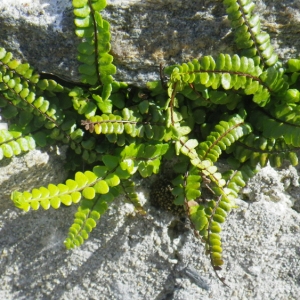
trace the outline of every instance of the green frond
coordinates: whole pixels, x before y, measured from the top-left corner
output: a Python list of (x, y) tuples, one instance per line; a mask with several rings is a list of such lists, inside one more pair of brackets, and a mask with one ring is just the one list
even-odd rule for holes
[(69, 249), (74, 248), (83, 244), (84, 240), (88, 239), (90, 234), (97, 224), (101, 216), (105, 213), (108, 208), (108, 204), (112, 201), (115, 195), (111, 197), (112, 193), (111, 194), (98, 196), (91, 200), (83, 199), (81, 202), (77, 212), (75, 214), (75, 218), (73, 223), (69, 230), (68, 236), (64, 242), (66, 248)]
[[(299, 118), (297, 124), (289, 120), (284, 120), (274, 117), (268, 113), (261, 111), (254, 111), (250, 117), (250, 122), (255, 125), (258, 130), (262, 132), (263, 137), (271, 139), (283, 139), (286, 144), (295, 147), (300, 147), (300, 137), (299, 133), (300, 129)], [(296, 110), (298, 110), (298, 106)]]
[(239, 142), (230, 149), (229, 149), (228, 153), (232, 153), (237, 160), (242, 163), (249, 161), (253, 167), (259, 164), (263, 167), (267, 165), (269, 161), (272, 167), (281, 167), (285, 160), (289, 161), (295, 167), (298, 163), (298, 158), (296, 152), (297, 149), (290, 145), (287, 145), (283, 138), (273, 139), (275, 138), (266, 138), (250, 133), (250, 134), (239, 140)]
[(290, 58), (287, 62), (287, 68), (288, 66), (287, 71), (290, 72), (299, 72), (300, 70), (300, 59), (292, 58)]
[[(219, 270), (224, 263), (222, 256), (221, 238), (220, 234), (221, 230), (220, 224), (224, 222), (227, 215), (227, 213), (223, 208), (214, 206), (216, 202), (211, 200), (207, 205), (198, 204), (195, 202), (188, 202), (188, 207), (189, 209), (188, 214), (194, 229), (201, 238), (205, 245), (206, 253), (210, 258), (212, 266), (216, 269)], [(222, 207), (230, 208), (230, 206), (224, 206)]]
[(138, 112), (138, 107), (135, 109), (131, 109), (125, 108), (118, 114), (108, 114), (96, 115), (91, 117), (87, 120), (82, 120), (81, 124), (85, 126), (85, 129), (98, 134), (105, 134), (111, 142), (117, 142), (115, 135), (120, 135), (124, 134), (129, 135), (132, 137), (146, 138), (156, 140), (162, 140), (166, 131), (164, 124), (164, 120), (161, 118), (161, 114), (158, 114), (156, 109), (152, 106), (148, 109), (153, 113), (151, 114), (152, 118), (147, 121), (143, 121), (142, 115)]
[(23, 136), (21, 132), (11, 131), (9, 131), (5, 129), (0, 129), (0, 160), (4, 158), (4, 157), (9, 158), (16, 155), (35, 149), (36, 145), (34, 138), (31, 136)]
[[(230, 187), (229, 183), (233, 182), (238, 182), (239, 185), (243, 186), (244, 183), (238, 173), (231, 177), (230, 182), (227, 181), (226, 185), (222, 187), (218, 186), (213, 187), (214, 196), (215, 200), (210, 200), (206, 206), (205, 211), (207, 218), (208, 222), (206, 226), (199, 232), (206, 244), (206, 252), (210, 257), (211, 263), (215, 270), (221, 270), (220, 266), (224, 263), (222, 256), (221, 240), (220, 231), (221, 233), (221, 228), (220, 224), (224, 223), (228, 214), (233, 207), (235, 207), (236, 190)], [(225, 180), (226, 176), (222, 179)]]
[(46, 210), (51, 206), (56, 209), (60, 207), (61, 203), (68, 206), (74, 203), (78, 203), (81, 199), (83, 197), (88, 200), (93, 200), (96, 196), (96, 194), (105, 194), (109, 193), (111, 187), (117, 186), (120, 182), (119, 177), (110, 170), (116, 168), (118, 161), (114, 156), (107, 155), (103, 157), (104, 166), (96, 166), (93, 168), (93, 172), (89, 171), (81, 172), (76, 172), (74, 180), (68, 179), (65, 184), (60, 184), (56, 185), (50, 184), (46, 187), (41, 187), (38, 189), (34, 189), (30, 192), (26, 191), (22, 193), (17, 191), (13, 192), (11, 198), (15, 205), (23, 210), (27, 211), (31, 208), (37, 210), (40, 206)]
[[(81, 124), (85, 125), (85, 129), (91, 131), (89, 132), (94, 132), (97, 134), (122, 134), (124, 131), (124, 123), (126, 124), (122, 119), (122, 117), (118, 115), (111, 114), (107, 115), (108, 114), (104, 114), (100, 116), (94, 116), (92, 117), (88, 120), (83, 120)], [(135, 128), (136, 123), (129, 121), (130, 126), (131, 125)]]
[(274, 66), (267, 68), (260, 76), (260, 78), (264, 84), (268, 87), (269, 91), (278, 95), (284, 95), (286, 92), (289, 86), (286, 77), (284, 73), (284, 69), (278, 66)]
[[(280, 97), (281, 103), (279, 103), (275, 105), (270, 109), (270, 113), (277, 119), (288, 124), (294, 125), (295, 126), (299, 126), (300, 124), (300, 106), (297, 102), (296, 104), (297, 97), (296, 99), (297, 95), (298, 94), (292, 95), (296, 97), (294, 98), (291, 97), (291, 93), (288, 93), (292, 90), (288, 90), (286, 94), (282, 97)], [(291, 102), (294, 101), (295, 99), (295, 103)], [(292, 94), (294, 94), (293, 91)]]
[(221, 187), (225, 185), (225, 181), (222, 178), (222, 176), (218, 171), (217, 167), (209, 159), (201, 160), (195, 148), (197, 147), (198, 143), (196, 140), (192, 139), (188, 140), (187, 138), (183, 137), (178, 140), (177, 140), (175, 144), (176, 150), (178, 152), (177, 156), (180, 153), (189, 157), (190, 161), (190, 163), (194, 166), (199, 169), (201, 176), (202, 176), (206, 177), (217, 185), (217, 186)]
[[(255, 175), (259, 170), (256, 165), (254, 166), (248, 163), (244, 163), (237, 168), (237, 170), (231, 170), (227, 171), (222, 174), (223, 178), (226, 180), (226, 184), (225, 188), (230, 189), (230, 193), (236, 198), (237, 198), (239, 193), (244, 186), (246, 185), (247, 181)], [(231, 208), (233, 208), (234, 207), (233, 202), (231, 204), (223, 201), (218, 205), (227, 212), (229, 212)]]
[[(52, 80), (40, 80), (39, 75), (35, 74), (32, 68), (27, 64), (22, 64), (18, 61), (13, 59), (12, 54), (4, 49), (0, 47), (0, 87), (1, 101), (0, 99), (1, 114), (4, 118), (12, 120), (22, 112), (24, 114), (21, 116), (23, 123), (26, 118), (28, 123), (32, 120), (31, 124), (36, 128), (43, 126), (49, 129), (57, 126), (62, 122), (63, 118), (62, 111), (53, 103), (46, 99), (41, 95), (41, 91), (46, 91), (53, 93), (59, 93), (64, 92), (64, 88)], [(36, 125), (36, 123), (41, 123), (41, 125)]]
[(237, 114), (229, 118), (228, 122), (222, 121), (217, 125), (216, 125), (214, 129), (206, 139), (206, 141), (200, 143), (197, 152), (201, 160), (209, 160), (213, 163), (217, 161), (222, 152), (228, 148), (231, 145), (244, 136), (249, 134), (252, 130), (250, 125), (246, 123), (240, 115)]
[[(185, 175), (178, 175), (172, 182), (174, 187), (172, 193), (175, 197), (174, 203), (178, 205), (185, 205), (187, 213), (191, 222), (193, 228), (195, 232), (205, 244), (206, 252), (210, 257), (211, 263), (215, 270), (220, 270), (220, 266), (224, 263), (222, 256), (221, 237), (221, 224), (225, 222), (228, 214), (235, 205), (234, 199), (236, 198), (240, 189), (245, 186), (246, 181), (255, 174), (254, 169), (244, 165), (238, 172), (230, 171), (223, 175), (222, 178), (226, 184), (220, 185), (221, 179), (215, 180), (214, 185), (211, 185), (210, 191), (213, 192), (212, 197), (216, 200), (205, 200), (204, 202), (200, 199), (201, 193), (201, 187), (207, 179), (206, 169), (202, 170), (194, 166), (185, 171)], [(215, 175), (215, 179), (217, 178), (216, 173), (211, 171), (209, 175)], [(202, 181), (202, 177), (206, 178)]]
[(275, 65), (278, 59), (278, 57), (273, 48), (270, 42), (270, 36), (265, 31), (261, 31), (260, 20), (258, 15), (252, 13), (255, 7), (254, 1), (250, 0), (224, 0), (223, 3), (225, 5), (227, 14), (230, 21), (235, 34), (235, 41), (238, 47), (238, 48), (242, 49), (241, 55), (253, 58), (257, 63), (267, 67)]
[[(274, 84), (274, 92), (287, 87), (284, 80), (276, 80), (272, 77), (268, 76), (269, 80), (266, 80), (266, 85), (260, 77), (265, 78), (264, 74), (272, 73), (272, 71), (267, 71), (263, 73), (262, 69), (258, 66), (252, 58), (240, 57), (237, 55), (220, 54), (216, 60), (209, 56), (205, 56), (198, 60), (194, 60), (188, 64), (173, 66), (165, 71), (170, 74), (170, 80), (168, 84), (168, 93), (171, 103), (176, 98), (176, 93), (181, 92), (192, 100), (199, 98), (199, 93), (207, 99), (203, 94), (205, 88), (230, 90), (242, 90), (245, 95), (253, 95), (253, 101), (261, 106), (265, 106), (270, 100), (270, 89), (268, 84)], [(222, 104), (228, 104), (229, 100), (234, 101), (234, 97), (224, 100), (227, 96), (226, 92), (220, 91), (210, 93), (211, 103)], [(281, 70), (275, 69), (275, 73)], [(188, 88), (191, 91), (187, 92)]]
[[(19, 75), (15, 77), (17, 78), (20, 77), (28, 80), (32, 83), (37, 83), (38, 79), (39, 79), (39, 75), (35, 73), (28, 63), (22, 63), (18, 60), (14, 60), (11, 52), (7, 52), (5, 49), (0, 47), (0, 61), (1, 71), (2, 75), (4, 72), (4, 79), (3, 77), (4, 82), (8, 83), (10, 80), (10, 84), (12, 84), (14, 89), (18, 90), (24, 88), (17, 85), (20, 83), (14, 81), (9, 75), (13, 73), (14, 74)], [(5, 76), (6, 71), (8, 72), (7, 76)], [(12, 73), (9, 74), (9, 69)]]
[[(243, 80), (258, 80), (257, 77), (262, 73), (262, 69), (256, 64), (252, 58), (242, 57), (235, 55), (231, 56), (227, 54), (220, 54), (216, 60), (211, 56), (205, 56), (198, 60), (195, 59), (188, 64), (184, 64), (170, 67), (166, 70), (166, 73), (170, 73), (171, 82), (195, 83), (199, 83), (207, 87), (211, 86), (214, 90), (221, 86), (226, 90), (234, 88), (235, 90), (246, 86), (247, 83), (250, 84), (250, 82), (243, 82)], [(232, 78), (231, 78), (233, 74), (237, 76)]]
[(72, 2), (74, 9), (74, 13), (75, 17), (74, 21), (76, 28), (75, 32), (77, 36), (81, 38), (82, 42), (78, 46), (78, 59), (81, 64), (79, 68), (82, 78), (82, 82), (92, 85), (98, 85), (102, 84), (105, 86), (110, 86), (113, 81), (113, 76), (116, 72), (116, 67), (112, 64), (113, 58), (109, 52), (111, 47), (110, 44), (110, 24), (102, 18), (100, 11), (106, 7), (106, 0), (85, 1), (77, 0), (73, 0)]
[(172, 188), (172, 193), (175, 197), (174, 203), (177, 205), (184, 205), (186, 201), (198, 200), (201, 195), (201, 188), (202, 178), (200, 175), (199, 169), (193, 166), (192, 166), (186, 171), (185, 175), (179, 175), (175, 178), (172, 180), (173, 190)]
[(214, 268), (219, 268), (223, 264), (220, 231), (221, 233), (221, 223), (225, 222), (227, 215), (234, 206), (234, 199), (236, 196), (236, 189), (232, 189), (229, 183), (238, 184), (243, 187), (244, 182), (241, 178), (241, 173), (230, 177), (230, 183), (228, 178), (224, 177), (227, 181), (226, 186), (223, 187), (219, 185), (220, 179), (212, 189), (214, 195), (212, 196), (218, 200), (207, 200), (203, 203), (199, 204), (201, 193), (202, 176), (206, 174), (200, 171), (197, 167), (191, 166), (184, 176), (182, 175), (177, 176), (172, 182), (174, 187), (172, 193), (175, 197), (174, 203), (178, 205), (185, 205), (187, 213), (193, 228), (196, 233), (205, 244), (206, 252), (210, 257), (211, 263)]

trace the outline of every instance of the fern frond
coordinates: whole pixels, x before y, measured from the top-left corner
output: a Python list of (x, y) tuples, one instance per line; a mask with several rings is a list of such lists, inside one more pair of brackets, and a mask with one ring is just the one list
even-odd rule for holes
[(91, 196), (93, 192), (88, 188), (90, 184), (96, 182), (97, 177), (91, 172), (85, 174), (78, 172), (75, 176), (75, 180), (67, 180), (65, 184), (61, 184), (57, 185), (49, 184), (47, 188), (45, 187), (41, 187), (38, 189), (34, 189), (30, 192), (26, 191), (22, 193), (17, 191), (13, 191), (11, 199), (17, 207), (27, 211), (31, 208), (37, 210), (41, 205), (44, 210), (48, 210), (51, 206), (56, 209), (60, 207), (61, 203), (69, 206), (73, 203), (78, 203), (82, 197), (81, 193), (85, 187), (86, 189), (85, 194)]
[[(33, 68), (27, 63), (22, 64), (20, 61), (16, 60), (13, 59), (13, 56), (11, 52), (7, 52), (4, 48), (1, 47), (0, 50), (1, 72), (5, 72), (9, 70), (13, 71), (14, 74), (18, 74), (18, 75), (32, 83), (37, 83), (39, 79), (39, 75), (34, 72)], [(10, 83), (14, 86), (12, 87), (18, 90), (21, 89), (22, 91), (23, 87), (24, 86), (18, 86), (19, 83), (12, 80)], [(10, 76), (6, 78), (3, 78), (5, 82), (9, 82), (11, 76)]]
[(249, 160), (251, 165), (255, 167), (258, 163), (263, 167), (267, 165), (269, 161), (272, 167), (281, 167), (284, 160), (290, 161), (293, 166), (296, 166), (298, 163), (298, 159), (295, 148), (291, 146), (286, 144), (283, 138), (273, 139), (274, 138), (267, 139), (263, 137), (250, 133), (249, 135), (239, 140), (239, 142), (232, 147), (234, 149), (228, 149), (227, 153), (232, 153), (237, 160), (243, 163)]
[(0, 129), (0, 160), (4, 158), (2, 157), (10, 158), (13, 156), (21, 154), (22, 152), (26, 152), (35, 149), (36, 146), (34, 138), (31, 136), (23, 136), (21, 132), (11, 131), (9, 131), (5, 129)]
[[(300, 107), (299, 103), (294, 103), (289, 101), (297, 100), (297, 95), (295, 95), (296, 97), (291, 98), (290, 95), (285, 94), (281, 99), (282, 103), (275, 105), (270, 109), (270, 113), (277, 119), (283, 122), (285, 122), (293, 125), (298, 126), (300, 125)], [(288, 92), (290, 91), (292, 90), (288, 90)]]
[(202, 178), (199, 171), (196, 167), (192, 166), (191, 165), (185, 173), (185, 175), (179, 175), (171, 181), (173, 186), (172, 193), (175, 197), (174, 202), (174, 204), (179, 205), (184, 205), (186, 201), (198, 200), (201, 195), (201, 188)]
[(278, 61), (278, 57), (270, 43), (270, 37), (268, 33), (261, 31), (260, 24), (260, 20), (258, 15), (252, 13), (255, 7), (254, 1), (250, 0), (224, 0), (223, 3), (225, 5), (229, 20), (231, 21), (231, 25), (234, 30), (235, 36), (236, 36), (235, 41), (238, 47), (243, 50), (241, 54), (254, 59), (256, 63), (265, 66), (272, 66)]
[(223, 265), (221, 241), (221, 235), (220, 237), (221, 228), (220, 224), (222, 224), (225, 220), (229, 211), (230, 211), (233, 206), (232, 199), (234, 197), (231, 193), (230, 189), (223, 190), (216, 188), (213, 190), (215, 193), (214, 197), (216, 197), (217, 201), (211, 200), (204, 204), (199, 204), (195, 201), (186, 201), (185, 203), (187, 212), (190, 219), (196, 235), (201, 237), (202, 240), (205, 244), (206, 254), (210, 256), (211, 264), (214, 268), (215, 272), (221, 269), (220, 265)]
[[(190, 199), (189, 202), (185, 196), (185, 207), (196, 235), (200, 237), (203, 242), (205, 243), (206, 253), (210, 257), (211, 263), (215, 271), (220, 270), (224, 262), (222, 257), (221, 236), (220, 237), (221, 229), (221, 224), (225, 221), (228, 214), (234, 206), (234, 199), (236, 195), (235, 190), (232, 190), (228, 185), (223, 188), (216, 186), (210, 191), (214, 192), (213, 197), (217, 200), (207, 200), (202, 204), (197, 203), (197, 201)], [(192, 187), (196, 187), (199, 183), (199, 177), (192, 175)], [(231, 181), (235, 180), (240, 183), (240, 177), (236, 176), (231, 176)], [(220, 276), (216, 273), (219, 279), (224, 283), (224, 279), (219, 277)], [(194, 196), (198, 196), (200, 194), (194, 194)], [(194, 185), (196, 181), (198, 184)]]
[(283, 138), (286, 144), (295, 147), (300, 147), (300, 134), (299, 136), (300, 128), (300, 124), (295, 124), (287, 120), (282, 120), (262, 111), (256, 111), (251, 114), (250, 118), (250, 122), (255, 125), (258, 130), (262, 132), (263, 137), (273, 139)]
[(112, 64), (113, 58), (109, 53), (110, 49), (110, 26), (108, 22), (102, 19), (100, 12), (102, 10), (106, 7), (106, 0), (94, 0), (90, 1), (74, 0), (72, 2), (74, 9), (75, 20), (74, 21), (76, 27), (75, 34), (84, 40), (78, 45), (78, 60), (82, 63), (79, 68), (82, 78), (82, 82), (92, 85), (98, 85), (102, 84), (108, 86), (112, 83), (113, 79), (112, 75), (116, 73), (116, 67)]
[[(220, 267), (223, 263), (222, 255), (221, 238), (220, 234), (221, 230), (220, 224), (224, 222), (228, 213), (234, 205), (234, 199), (236, 196), (236, 190), (231, 189), (225, 181), (226, 178), (223, 178), (224, 184), (222, 183), (220, 174), (215, 171), (209, 170), (209, 168), (200, 171), (198, 167), (192, 166), (184, 173), (186, 174), (177, 176), (172, 182), (174, 186), (172, 193), (175, 197), (174, 203), (178, 205), (184, 205), (189, 218), (196, 235), (200, 237), (205, 244), (206, 252), (210, 257), (211, 263), (215, 270), (220, 270)], [(200, 188), (202, 183), (204, 184), (207, 179), (206, 175), (210, 175), (209, 178), (213, 178), (214, 184), (210, 190), (216, 200), (205, 200), (205, 202), (199, 204), (201, 193)], [(240, 176), (235, 175), (230, 178), (233, 183), (237, 182), (242, 186)], [(202, 177), (205, 177), (206, 179), (202, 181)]]
[(49, 184), (47, 188), (41, 187), (38, 189), (33, 189), (31, 193), (26, 191), (22, 193), (17, 191), (13, 192), (11, 198), (17, 207), (27, 211), (31, 208), (36, 210), (41, 206), (45, 209), (49, 209), (51, 205), (55, 209), (59, 208), (61, 203), (69, 206), (73, 203), (78, 203), (83, 196), (86, 199), (91, 200), (95, 198), (96, 194), (105, 194), (109, 193), (111, 187), (119, 185), (120, 181), (119, 177), (114, 172), (119, 162), (118, 158), (110, 155), (103, 155), (103, 161), (106, 166), (96, 166), (93, 168), (93, 172), (89, 171), (76, 173), (74, 180), (68, 179), (65, 184), (59, 184), (57, 185)]
[(32, 121), (31, 123), (35, 129), (43, 126), (48, 129), (51, 129), (59, 126), (63, 120), (63, 115), (62, 110), (58, 108), (55, 104), (44, 98), (44, 96), (40, 95), (44, 90), (60, 93), (65, 90), (53, 80), (40, 80), (39, 75), (35, 74), (32, 68), (27, 64), (22, 64), (18, 61), (13, 59), (12, 54), (4, 49), (0, 48), (0, 105), (2, 108), (1, 114), (7, 119), (13, 119), (21, 112), (23, 112), (22, 119), (22, 123)]
[[(249, 179), (253, 177), (259, 170), (258, 166), (256, 165), (254, 166), (248, 163), (243, 163), (235, 170), (231, 170), (227, 171), (222, 174), (223, 177), (226, 181), (226, 188), (230, 189), (231, 194), (237, 199), (238, 195), (243, 187), (245, 186)], [(225, 203), (220, 203), (220, 207), (227, 211), (229, 211), (228, 205)]]
[(166, 131), (163, 121), (153, 122), (154, 116), (153, 114), (151, 120), (144, 121), (137, 111), (125, 108), (119, 115), (115, 114), (103, 114), (100, 116), (96, 115), (87, 120), (82, 120), (81, 124), (85, 126), (85, 129), (98, 134), (105, 134), (108, 139), (112, 142), (116, 142), (116, 138), (111, 134), (117, 135), (121, 135), (125, 133), (133, 137), (145, 138), (157, 140), (162, 140)]
[(197, 152), (201, 160), (209, 159), (213, 163), (217, 161), (222, 152), (242, 137), (249, 134), (252, 130), (250, 125), (246, 123), (240, 115), (236, 114), (236, 115), (230, 117), (227, 122), (223, 121), (216, 125), (214, 129), (206, 139), (206, 141), (200, 143)]
[(108, 208), (108, 203), (113, 200), (112, 193), (107, 195), (102, 195), (96, 197), (92, 200), (83, 199), (81, 202), (77, 212), (75, 214), (75, 218), (73, 223), (69, 230), (68, 236), (64, 242), (67, 249), (70, 249), (79, 246), (83, 244), (84, 240), (88, 239), (91, 232), (96, 227), (97, 223), (101, 216), (105, 213)]
[[(253, 101), (259, 105), (264, 106), (269, 102), (271, 90), (269, 88), (260, 77), (263, 72), (261, 68), (256, 64), (252, 58), (242, 57), (235, 55), (231, 56), (227, 54), (220, 54), (216, 61), (210, 56), (205, 56), (198, 60), (194, 60), (191, 62), (180, 65), (170, 67), (166, 71), (170, 76), (170, 80), (168, 84), (168, 94), (170, 99), (170, 103), (172, 104), (177, 92), (181, 92), (188, 86), (197, 91), (206, 88), (211, 88), (215, 90), (219, 88), (226, 90), (234, 89), (235, 90), (243, 90), (244, 94), (249, 95), (253, 95)], [(271, 79), (270, 83), (274, 83)]]
[(276, 65), (268, 68), (260, 75), (260, 79), (268, 88), (271, 93), (276, 94), (276, 96), (284, 95), (286, 92), (289, 86), (286, 76), (284, 73), (285, 72), (284, 68), (280, 67), (280, 65)]

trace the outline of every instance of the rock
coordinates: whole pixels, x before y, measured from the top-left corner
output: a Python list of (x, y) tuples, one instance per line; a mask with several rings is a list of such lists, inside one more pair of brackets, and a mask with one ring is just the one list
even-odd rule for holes
[[(135, 300), (144, 299), (202, 299), (206, 300), (235, 299), (297, 299), (300, 292), (300, 253), (299, 249), (300, 229), (300, 215), (289, 206), (293, 197), (290, 191), (298, 184), (298, 172), (293, 168), (283, 174), (279, 172), (272, 172), (270, 168), (265, 168), (251, 181), (245, 193), (253, 202), (237, 200), (238, 208), (232, 211), (224, 225), (222, 235), (225, 264), (220, 274), (225, 277), (228, 288), (217, 279), (204, 252), (204, 248), (200, 241), (196, 239), (184, 220), (149, 205), (149, 181), (137, 181), (139, 185), (138, 192), (147, 212), (146, 216), (135, 215), (133, 208), (130, 204), (124, 204), (122, 197), (117, 199), (102, 218), (86, 243), (79, 248), (69, 251), (65, 250), (63, 243), (76, 210), (75, 206), (45, 211), (31, 211), (25, 214), (12, 206), (1, 206), (0, 223), (0, 299), (21, 299), (26, 295), (26, 299), (100, 299), (129, 299)], [(281, 195), (281, 199), (271, 196), (270, 190), (276, 195)], [(268, 181), (271, 171), (273, 180)]]
[[(168, 65), (185, 62), (203, 55), (216, 55), (221, 52), (226, 53), (237, 53), (233, 43), (233, 37), (224, 9), (219, 0), (188, 1), (172, 0), (113, 0), (108, 2), (107, 8), (103, 12), (103, 17), (108, 20), (111, 25), (112, 39), (112, 52), (118, 71), (115, 77), (118, 81), (123, 81), (142, 86), (148, 81), (159, 79), (159, 64)], [(30, 63), (39, 72), (53, 73), (70, 81), (79, 81), (79, 76), (77, 71), (76, 48), (79, 42), (74, 33), (73, 16), (71, 1), (59, 0), (40, 1), (36, 0), (8, 0), (0, 2), (0, 34), (1, 46), (13, 52), (15, 56)], [(300, 42), (298, 35), (300, 28), (300, 4), (296, 1), (283, 0), (283, 1), (263, 0), (257, 1), (257, 10), (261, 17), (262, 28), (268, 31), (271, 36), (273, 43), (281, 58), (297, 57), (300, 50)]]

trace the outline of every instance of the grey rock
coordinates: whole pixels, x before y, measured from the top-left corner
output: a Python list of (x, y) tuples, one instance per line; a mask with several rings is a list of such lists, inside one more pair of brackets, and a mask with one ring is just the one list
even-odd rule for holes
[[(282, 176), (283, 171), (273, 172), (271, 183), (266, 180), (270, 175), (270, 168), (265, 168), (251, 180), (244, 195), (248, 197), (252, 193), (254, 202), (237, 199), (238, 208), (232, 211), (224, 225), (222, 234), (225, 263), (220, 275), (225, 277), (226, 282), (230, 288), (224, 286), (216, 277), (204, 252), (204, 248), (200, 241), (195, 238), (186, 221), (149, 206), (149, 181), (137, 180), (139, 196), (147, 212), (146, 216), (136, 215), (132, 206), (124, 203), (122, 197), (116, 199), (108, 211), (102, 218), (87, 242), (79, 248), (67, 252), (64, 248), (63, 243), (76, 210), (75, 206), (61, 208), (57, 210), (22, 212), (10, 205), (3, 205), (5, 199), (1, 195), (0, 233), (0, 299), (8, 299), (134, 299), (162, 299), (202, 299), (206, 300), (235, 299), (297, 299), (300, 292), (300, 215), (290, 207), (292, 201), (291, 188), (297, 188), (299, 171), (292, 168), (284, 170), (286, 176)], [(270, 190), (276, 195), (281, 195), (281, 199), (270, 197)], [(284, 184), (286, 178), (290, 184)]]
[[(238, 52), (233, 43), (233, 37), (223, 6), (219, 0), (194, 0), (190, 1), (170, 0), (124, 0), (108, 1), (107, 7), (102, 16), (110, 22), (112, 35), (112, 52), (118, 71), (115, 77), (118, 81), (123, 81), (142, 86), (148, 81), (159, 79), (159, 64), (168, 65), (186, 62), (194, 58), (198, 58), (204, 55), (216, 55), (221, 52), (233, 54)], [(76, 58), (76, 48), (79, 42), (74, 33), (73, 16), (71, 1), (59, 0), (39, 0), (23, 1), (8, 0), (0, 2), (0, 36), (1, 46), (13, 52), (15, 56), (30, 63), (39, 72), (53, 73), (68, 80), (79, 81), (79, 76), (77, 71), (78, 65)], [(281, 58), (297, 57), (300, 50), (300, 42), (298, 35), (300, 28), (300, 6), (299, 1), (282, 0), (284, 1), (262, 0), (257, 1), (257, 11), (261, 16), (262, 28), (270, 33), (274, 45)]]

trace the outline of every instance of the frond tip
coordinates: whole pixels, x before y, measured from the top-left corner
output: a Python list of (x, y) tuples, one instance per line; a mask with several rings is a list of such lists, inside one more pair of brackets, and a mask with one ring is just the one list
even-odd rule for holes
[(106, 7), (106, 0), (73, 0), (74, 13), (75, 17), (74, 21), (76, 28), (75, 32), (77, 36), (83, 39), (82, 43), (79, 44), (78, 48), (78, 60), (82, 63), (78, 69), (82, 76), (82, 82), (92, 85), (108, 85), (112, 83), (113, 79), (112, 75), (116, 74), (116, 67), (112, 64), (113, 58), (109, 52), (111, 47), (110, 44), (110, 24), (102, 18), (100, 11)]
[(255, 7), (255, 3), (250, 0), (224, 0), (223, 3), (225, 5), (229, 20), (231, 21), (231, 25), (234, 30), (236, 36), (235, 41), (238, 47), (242, 50), (241, 54), (254, 59), (258, 65), (259, 64), (269, 67), (275, 65), (278, 59), (278, 57), (270, 43), (270, 37), (268, 33), (261, 31), (260, 27), (260, 20), (258, 15), (252, 13)]
[(107, 200), (105, 196), (98, 196), (92, 201), (84, 199), (81, 203), (79, 207), (77, 212), (75, 214), (74, 224), (70, 227), (68, 236), (64, 243), (67, 249), (70, 249), (81, 245), (85, 240), (89, 238), (89, 235), (96, 226), (97, 223), (100, 218), (105, 212), (108, 208)]

